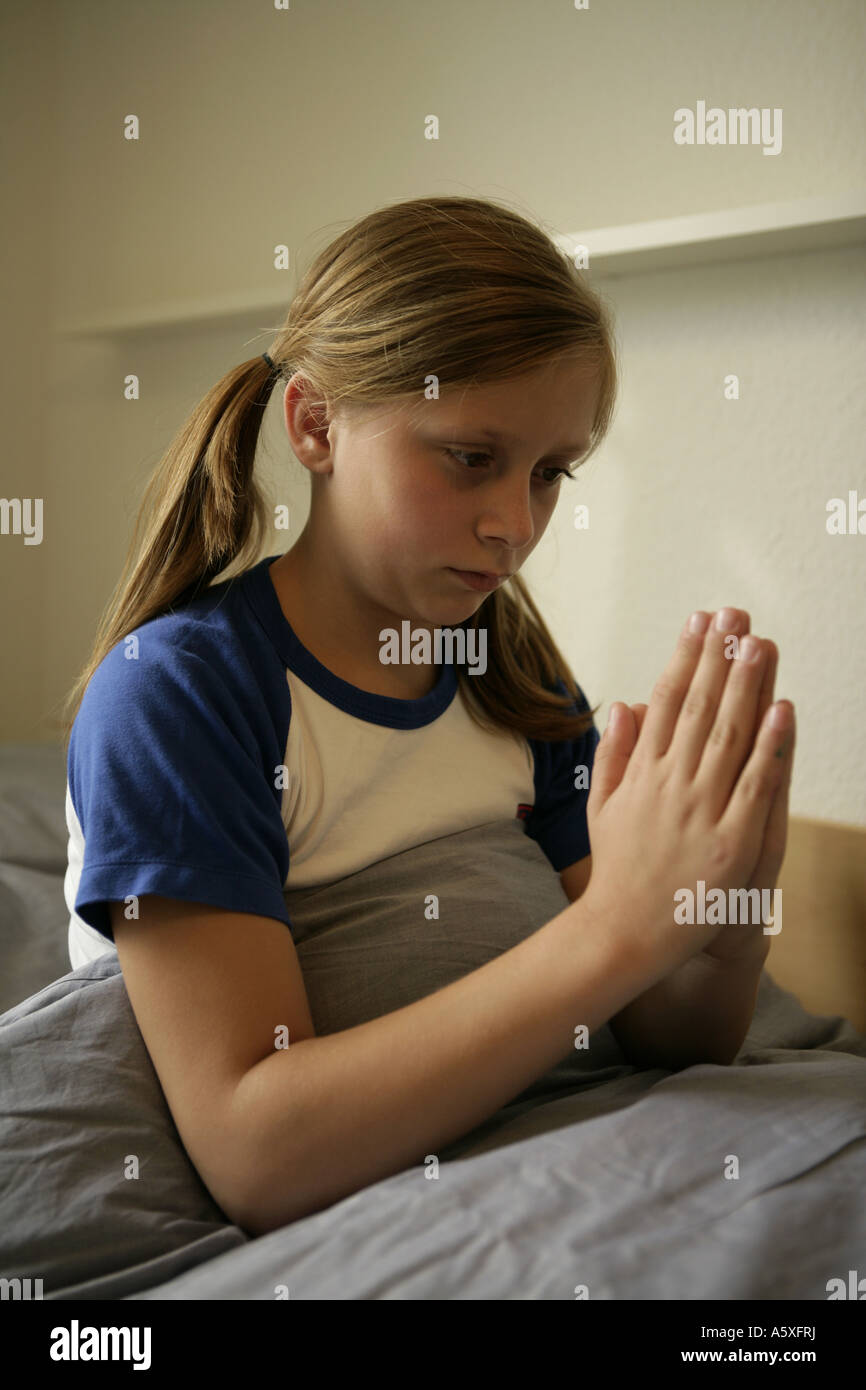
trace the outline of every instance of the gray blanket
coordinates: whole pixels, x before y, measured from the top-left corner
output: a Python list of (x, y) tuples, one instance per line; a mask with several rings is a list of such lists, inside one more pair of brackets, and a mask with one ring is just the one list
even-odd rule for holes
[[(0, 1017), (0, 1277), (42, 1279), (46, 1299), (576, 1299), (828, 1299), (833, 1281), (863, 1268), (866, 1245), (866, 1039), (844, 1019), (812, 1017), (764, 971), (750, 1033), (733, 1066), (700, 1065), (677, 1072), (633, 1068), (607, 1026), (468, 1135), (436, 1154), (439, 1163), (412, 1167), (259, 1239), (250, 1239), (215, 1205), (185, 1153), (132, 1012), (114, 951), (41, 989)], [(331, 886), (286, 895), (317, 1032), (337, 1031), (408, 1004), (495, 957), (555, 915), (566, 902), (554, 870), (518, 821), (477, 827), (394, 856)], [(428, 921), (423, 908), (431, 892), (439, 897), (439, 918)]]

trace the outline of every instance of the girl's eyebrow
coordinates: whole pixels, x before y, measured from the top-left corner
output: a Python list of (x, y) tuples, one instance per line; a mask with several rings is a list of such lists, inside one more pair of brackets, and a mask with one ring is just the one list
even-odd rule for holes
[[(452, 427), (451, 432), (465, 439), (469, 439), (476, 436), (498, 442), (523, 443), (519, 437), (501, 429), (486, 426), (472, 425), (460, 427)], [(552, 453), (577, 456), (584, 452), (589, 446), (586, 442), (573, 445), (562, 445)]]

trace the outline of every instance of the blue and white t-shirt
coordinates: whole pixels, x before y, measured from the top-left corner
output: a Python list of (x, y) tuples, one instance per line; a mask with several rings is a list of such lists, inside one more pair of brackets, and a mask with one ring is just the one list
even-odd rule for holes
[[(280, 556), (272, 554), (239, 576), (211, 586), (186, 605), (145, 623), (107, 653), (88, 685), (71, 732), (67, 768), (66, 815), (69, 839), (65, 897), (70, 914), (68, 942), (72, 969), (114, 948), (108, 903), (148, 893), (279, 919), (292, 929), (283, 892), (335, 882), (388, 856), (443, 836), (501, 819), (518, 816), (557, 872), (589, 854), (585, 778), (574, 775), (580, 765), (590, 770), (600, 735), (594, 724), (580, 740), (531, 741), (511, 730), (483, 731), (466, 710), (453, 665), (442, 663), (435, 688), (420, 699), (399, 699), (366, 692), (332, 674), (300, 643), (282, 609), (268, 569)], [(588, 708), (582, 689), (576, 708)]]

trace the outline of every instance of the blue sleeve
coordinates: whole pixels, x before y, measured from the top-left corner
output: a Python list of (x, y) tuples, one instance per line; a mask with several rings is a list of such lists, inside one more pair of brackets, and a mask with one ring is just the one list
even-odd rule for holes
[[(558, 872), (591, 853), (586, 811), (593, 762), (600, 735), (594, 722), (581, 738), (553, 742), (529, 739), (535, 762), (535, 800), (533, 809), (525, 823), (525, 832), (540, 844), (552, 866)], [(579, 698), (572, 703), (579, 713), (588, 710), (590, 705), (578, 684)], [(552, 688), (567, 694), (564, 682), (560, 680)]]
[(275, 918), (291, 926), (282, 891), (288, 873), (289, 851), (276, 769), (285, 757), (285, 744), (256, 684), (219, 669), (221, 663), (165, 639), (146, 623), (137, 635), (139, 657), (130, 660), (126, 638), (106, 655), (88, 685), (71, 732), (67, 767), (70, 794), (84, 837), (84, 859), (73, 910), (86, 922), (113, 941), (107, 903), (150, 893)]

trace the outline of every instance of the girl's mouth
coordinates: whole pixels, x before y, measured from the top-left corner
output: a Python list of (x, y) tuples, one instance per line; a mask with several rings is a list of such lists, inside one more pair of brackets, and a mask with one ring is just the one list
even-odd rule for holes
[(456, 575), (469, 587), (475, 590), (489, 592), (498, 587), (509, 576), (505, 575), (499, 576), (475, 572), (458, 570), (449, 567), (450, 571)]

